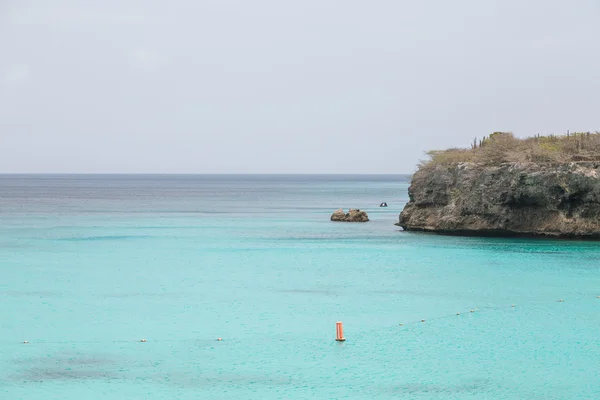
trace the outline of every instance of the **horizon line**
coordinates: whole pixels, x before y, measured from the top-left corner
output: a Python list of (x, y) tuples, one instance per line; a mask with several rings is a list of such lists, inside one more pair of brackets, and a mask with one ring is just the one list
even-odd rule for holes
[(326, 176), (324, 175), (335, 176), (379, 176), (412, 175), (412, 173), (186, 173), (170, 172), (166, 173), (156, 172), (0, 172), (0, 175), (208, 175), (239, 176), (254, 176), (258, 175), (269, 176), (291, 176), (295, 175), (300, 176), (305, 175)]

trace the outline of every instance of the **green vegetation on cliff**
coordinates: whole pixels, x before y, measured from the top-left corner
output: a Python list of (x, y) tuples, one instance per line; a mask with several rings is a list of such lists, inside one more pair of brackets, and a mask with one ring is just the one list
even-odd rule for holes
[(563, 135), (536, 136), (523, 139), (515, 138), (511, 132), (496, 132), (480, 140), (475, 139), (469, 149), (454, 148), (440, 151), (436, 150), (427, 152), (429, 159), (421, 163), (421, 168), (439, 165), (457, 164), (465, 162), (480, 163), (486, 165), (495, 165), (506, 163), (532, 162), (537, 163), (562, 163), (578, 161), (600, 161), (600, 132), (570, 133)]

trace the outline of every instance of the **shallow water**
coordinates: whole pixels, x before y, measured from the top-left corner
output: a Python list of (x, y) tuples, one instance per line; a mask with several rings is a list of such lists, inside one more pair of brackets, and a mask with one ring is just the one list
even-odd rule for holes
[[(331, 399), (335, 398), (482, 399), (600, 399), (600, 342), (598, 338), (600, 312), (600, 243), (522, 239), (446, 237), (402, 232), (393, 224), (407, 199), (407, 183), (401, 176), (0, 176), (0, 301), (2, 320), (0, 331), (0, 399), (196, 399)], [(364, 224), (329, 223), (329, 214), (339, 206), (367, 209), (372, 222)], [(344, 321), (346, 343), (335, 343), (335, 321)], [(390, 207), (377, 207), (382, 200)]]

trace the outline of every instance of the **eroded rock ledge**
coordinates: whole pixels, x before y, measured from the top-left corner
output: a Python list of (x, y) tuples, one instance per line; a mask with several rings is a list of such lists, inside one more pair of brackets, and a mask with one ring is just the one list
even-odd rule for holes
[(427, 231), (455, 235), (542, 236), (600, 239), (600, 162), (573, 162), (562, 164), (504, 164), (492, 166), (470, 163), (447, 165), (426, 166), (414, 174), (409, 191), (409, 201), (400, 215), (398, 225), (408, 231)]
[(345, 213), (343, 209), (340, 208), (334, 212), (331, 216), (330, 221), (347, 222), (368, 222), (369, 220), (367, 213), (358, 209), (350, 209), (348, 213)]

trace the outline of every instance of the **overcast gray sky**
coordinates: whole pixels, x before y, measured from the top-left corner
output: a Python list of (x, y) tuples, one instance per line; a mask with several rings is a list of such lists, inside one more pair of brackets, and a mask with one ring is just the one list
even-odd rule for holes
[(426, 149), (468, 145), (473, 138), (498, 130), (510, 130), (519, 136), (570, 130), (600, 130), (600, 3), (596, 0), (361, 0), (260, 0), (100, 1), (60, 0), (46, 1), (0, 0), (0, 172), (45, 172), (282, 173), (411, 173)]

